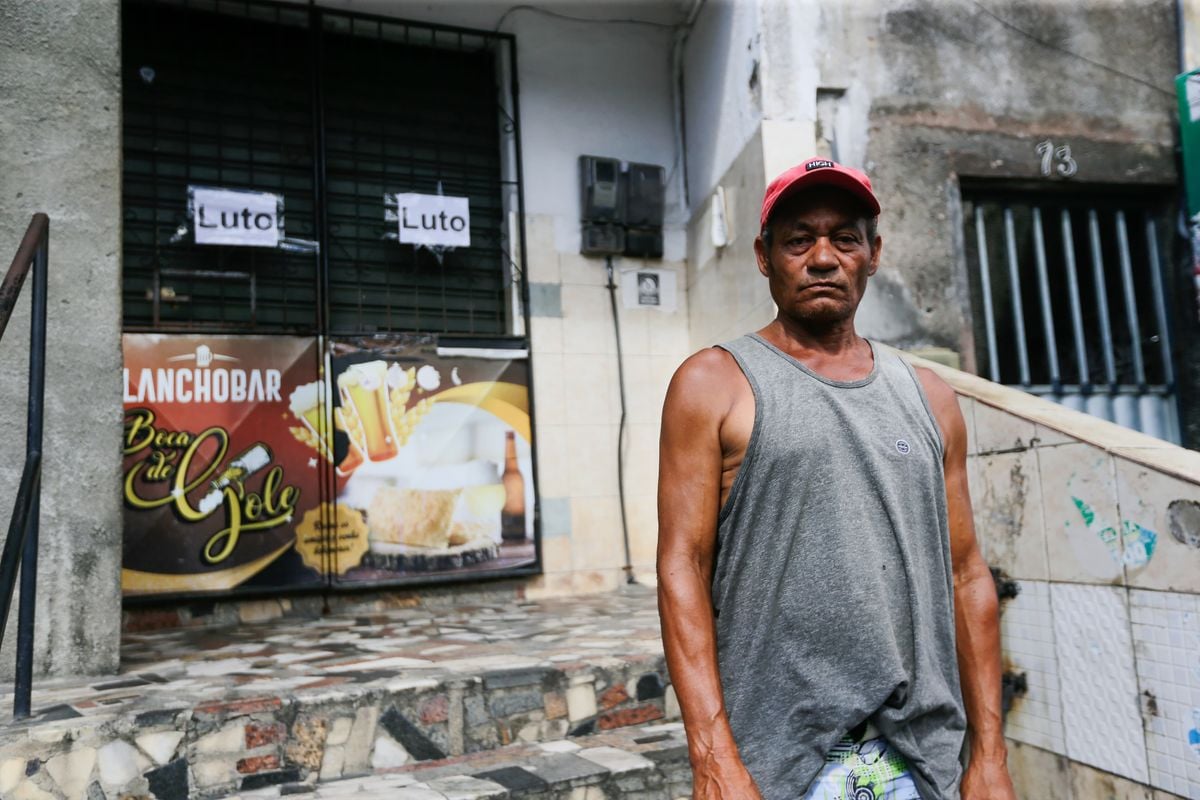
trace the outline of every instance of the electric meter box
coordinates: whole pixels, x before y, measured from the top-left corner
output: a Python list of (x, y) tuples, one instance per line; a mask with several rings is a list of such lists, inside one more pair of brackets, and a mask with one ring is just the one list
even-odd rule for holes
[(609, 256), (622, 255), (645, 258), (661, 258), (663, 249), (662, 229), (665, 204), (665, 169), (658, 165), (622, 162), (618, 159), (584, 155), (579, 157), (581, 237), (581, 254), (595, 256)]
[(664, 220), (665, 192), (665, 169), (658, 165), (630, 163), (625, 174), (625, 210), (624, 221), (627, 226), (643, 228), (662, 228)]
[(621, 162), (616, 159), (591, 156), (580, 156), (581, 219), (585, 223), (622, 223), (624, 219), (624, 211)]
[(623, 253), (625, 256), (650, 259), (661, 259), (663, 255), (663, 234), (661, 228), (630, 228), (625, 229), (625, 241)]
[(626, 250), (626, 239), (625, 230), (621, 225), (610, 223), (583, 223), (581, 235), (581, 254), (601, 256), (623, 254)]

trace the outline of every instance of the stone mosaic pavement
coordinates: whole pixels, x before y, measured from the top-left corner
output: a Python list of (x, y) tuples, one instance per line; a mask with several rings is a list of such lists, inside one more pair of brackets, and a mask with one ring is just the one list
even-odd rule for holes
[(392, 800), (498, 800), (502, 798), (522, 798), (526, 800), (685, 800), (691, 793), (691, 775), (682, 723), (676, 722), (597, 734), (578, 739), (515, 745), (460, 758), (379, 771), (367, 776), (314, 784), (286, 784), (231, 795), (227, 800), (270, 800), (291, 796), (314, 800), (385, 798)]
[[(515, 743), (551, 742), (678, 718), (666, 674), (653, 591), (635, 587), (617, 594), (437, 607), (420, 605), (364, 615), (349, 614), (223, 629), (176, 629), (126, 635), (121, 675), (99, 680), (48, 680), (35, 685), (33, 720), (0, 726), (0, 797), (99, 799), (132, 796), (169, 800), (214, 797), (286, 783), (322, 781), (504, 748)], [(11, 695), (0, 694), (0, 708), (11, 708)]]

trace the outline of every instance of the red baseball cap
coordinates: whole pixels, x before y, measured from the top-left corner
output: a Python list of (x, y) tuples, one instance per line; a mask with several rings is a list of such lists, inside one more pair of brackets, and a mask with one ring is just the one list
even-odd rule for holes
[(876, 217), (881, 211), (880, 203), (874, 194), (868, 176), (861, 171), (837, 163), (831, 160), (819, 158), (811, 158), (787, 170), (773, 180), (767, 188), (763, 201), (760, 219), (760, 227), (765, 226), (772, 210), (781, 199), (801, 190), (821, 185), (833, 186), (850, 192), (863, 202)]

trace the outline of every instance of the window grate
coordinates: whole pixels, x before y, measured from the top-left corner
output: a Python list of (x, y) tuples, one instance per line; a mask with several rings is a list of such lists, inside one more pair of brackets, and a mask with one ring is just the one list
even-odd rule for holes
[(966, 251), (978, 332), (980, 373), (997, 382), (1016, 386), (1063, 404), (1177, 442), (1179, 434), (1175, 397), (1174, 359), (1164, 283), (1164, 234), (1168, 232), (1169, 204), (1154, 196), (1078, 189), (1071, 194), (967, 187), (963, 192)]
[[(501, 237), (504, 216), (498, 186), (501, 150), (493, 54), (398, 46), (386, 39), (362, 40), (358, 34), (327, 33), (323, 47), (328, 85), (344, 87), (328, 95), (325, 105), (329, 224), (329, 271), (331, 328), (338, 333), (360, 333), (394, 329), (496, 334), (506, 331), (504, 258)], [(399, 244), (384, 227), (385, 195), (399, 192), (466, 196), (470, 198), (472, 247), (440, 253)], [(389, 75), (389, 79), (369, 82), (355, 79), (365, 74)]]
[[(126, 329), (357, 334), (388, 331), (497, 335), (513, 332), (516, 270), (508, 235), (518, 185), (503, 157), (513, 149), (518, 130), (503, 108), (511, 89), (501, 78), (503, 60), (512, 56), (512, 37), (250, 0), (126, 0), (123, 10), (124, 155), (124, 308)], [(323, 246), (324, 252), (194, 245), (186, 228), (186, 190), (193, 184), (283, 193), (286, 239)], [(396, 191), (468, 196), (471, 213), (471, 247), (435, 252), (398, 243), (394, 223), (385, 222), (385, 195)]]
[(316, 239), (312, 207), (313, 141), (308, 93), (293, 77), (308, 74), (305, 32), (275, 20), (237, 19), (149, 3), (126, 4), (123, 18), (124, 178), (124, 308), (127, 327), (165, 329), (313, 331), (317, 324), (316, 262), (312, 255), (257, 248), (197, 247), (178, 234), (186, 224), (186, 194), (189, 183), (283, 192), (288, 236)]

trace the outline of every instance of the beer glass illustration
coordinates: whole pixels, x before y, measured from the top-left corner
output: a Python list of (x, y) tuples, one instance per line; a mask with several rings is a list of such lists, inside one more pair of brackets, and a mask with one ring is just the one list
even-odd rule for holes
[(348, 393), (343, 390), (338, 390), (341, 398), (341, 406), (334, 409), (335, 421), (335, 426), (347, 435), (348, 443), (346, 455), (336, 468), (339, 475), (349, 475), (363, 463), (365, 446), (361, 424), (356, 414), (352, 409)]
[(322, 428), (320, 399), (321, 385), (319, 381), (305, 384), (296, 387), (289, 397), (289, 409), (296, 418), (302, 422), (314, 436), (320, 437)]
[(339, 393), (346, 408), (344, 415), (352, 412), (361, 426), (367, 457), (372, 461), (385, 461), (398, 455), (398, 445), (390, 423), (386, 380), (387, 364), (383, 359), (350, 365), (337, 379)]
[(324, 392), (324, 384), (320, 380), (297, 386), (289, 397), (289, 409), (293, 416), (303, 424), (304, 428), (290, 428), (293, 436), (328, 459), (328, 453), (326, 425), (323, 420), (323, 409), (321, 398)]

